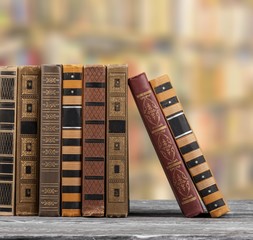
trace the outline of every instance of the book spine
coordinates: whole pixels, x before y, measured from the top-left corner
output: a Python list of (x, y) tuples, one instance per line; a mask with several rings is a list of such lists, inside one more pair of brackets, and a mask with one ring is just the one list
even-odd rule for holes
[(84, 87), (83, 110), (84, 108), (83, 117), (83, 173), (82, 216), (94, 216), (101, 217), (105, 215), (105, 135), (106, 127), (105, 129), (106, 111), (105, 103), (106, 93), (106, 67), (103, 65), (93, 65), (84, 67)]
[(16, 215), (38, 215), (38, 205), (39, 159), (39, 126), (40, 86), (41, 74), (40, 66), (22, 66), (18, 68), (18, 96), (17, 103), (18, 107), (17, 114), (17, 134), (16, 138), (17, 140), (16, 147), (17, 145), (16, 176)]
[(62, 92), (63, 96), (62, 107), (62, 216), (67, 216), (72, 217), (77, 216), (81, 216), (81, 197), (82, 191), (81, 187), (82, 179), (81, 163), (82, 159), (82, 111), (82, 93), (83, 71), (83, 65), (63, 65), (63, 77)]
[(0, 216), (10, 215), (14, 215), (15, 211), (14, 209), (15, 187), (15, 179), (16, 145), (16, 117), (17, 83), (17, 67), (5, 66), (7, 67), (0, 67)]
[(198, 194), (188, 173), (181, 156), (177, 148), (161, 110), (149, 83), (145, 73), (141, 74), (129, 79), (129, 85), (139, 111), (152, 143), (155, 149), (164, 171), (173, 191), (179, 205), (184, 215), (188, 217), (194, 217), (204, 212)]
[(107, 68), (107, 126), (106, 139), (107, 139), (106, 154), (106, 216), (111, 217), (127, 217), (129, 208), (128, 171), (128, 136), (127, 101), (128, 101), (127, 94), (127, 83), (128, 69), (127, 65), (108, 65)]
[(225, 214), (229, 211), (228, 205), (227, 205), (221, 192), (218, 187), (212, 172), (200, 148), (195, 135), (192, 130), (187, 120), (180, 102), (168, 76), (165, 75), (150, 81), (152, 87), (162, 110), (163, 114), (166, 119), (178, 147), (180, 151), (186, 166), (199, 193), (208, 211), (212, 217), (219, 217)]
[(61, 151), (61, 89), (62, 67), (59, 65), (42, 65), (41, 70), (42, 74), (41, 83), (41, 118), (40, 151), (40, 177), (39, 212), (39, 216), (60, 216), (60, 181), (61, 171), (60, 167)]

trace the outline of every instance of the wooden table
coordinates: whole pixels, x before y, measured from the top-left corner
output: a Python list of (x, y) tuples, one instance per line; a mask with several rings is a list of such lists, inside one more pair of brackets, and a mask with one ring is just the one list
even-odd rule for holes
[(131, 201), (131, 211), (128, 218), (123, 218), (119, 219), (115, 218), (56, 218), (34, 217), (0, 217), (0, 239), (76, 239), (169, 239), (253, 239), (253, 201), (230, 201), (229, 205), (231, 209), (231, 213), (219, 219), (212, 219), (206, 216), (191, 219), (183, 217), (175, 201)]

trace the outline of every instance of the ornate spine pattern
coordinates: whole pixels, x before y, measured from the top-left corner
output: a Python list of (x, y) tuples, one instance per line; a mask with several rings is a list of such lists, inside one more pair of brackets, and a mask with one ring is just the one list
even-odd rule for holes
[(18, 68), (18, 95), (17, 126), (17, 159), (16, 163), (17, 167), (16, 178), (16, 215), (38, 215), (38, 193), (39, 185), (38, 187), (39, 167), (39, 125), (40, 87), (41, 74), (40, 66), (23, 66)]
[(176, 93), (172, 86), (169, 76), (165, 75), (150, 81), (152, 87), (160, 104), (163, 114), (167, 121), (173, 135), (176, 141), (176, 143), (183, 157), (186, 166), (189, 171), (195, 185), (208, 211), (212, 217), (219, 217), (227, 213), (229, 209), (225, 201), (221, 192), (218, 187), (210, 168), (200, 148), (195, 135), (192, 130), (187, 120), (180, 102), (176, 95)]
[(17, 67), (5, 66), (7, 67), (0, 67), (0, 215), (14, 215), (14, 204), (15, 182), (15, 172), (16, 150), (16, 110), (17, 88)]
[(61, 89), (62, 67), (59, 65), (42, 65), (41, 69), (42, 73), (41, 84), (41, 138), (40, 144), (41, 148), (40, 157), (40, 186), (39, 209), (39, 216), (60, 216), (60, 169), (61, 147)]
[(94, 216), (101, 217), (105, 215), (105, 178), (104, 180), (105, 172), (105, 134), (106, 130), (105, 126), (106, 114), (105, 102), (106, 92), (106, 67), (103, 65), (91, 65), (84, 68), (84, 84), (83, 107), (84, 110), (83, 115), (83, 184), (83, 190), (82, 199), (83, 197), (82, 212), (83, 216)]
[(176, 144), (170, 132), (167, 124), (162, 114), (161, 110), (145, 74), (143, 73), (139, 75), (129, 79), (129, 85), (138, 108), (146, 128), (157, 154), (169, 182), (180, 207), (184, 215), (188, 217), (196, 216), (204, 212), (196, 190), (189, 175), (179, 152), (176, 146)]
[(63, 88), (62, 117), (62, 216), (81, 216), (81, 197), (82, 191), (81, 187), (82, 179), (81, 181), (82, 173), (81, 168), (82, 154), (82, 93), (83, 71), (83, 65), (63, 65)]
[(106, 216), (111, 217), (125, 217), (128, 215), (129, 203), (128, 178), (128, 131), (127, 108), (127, 83), (128, 69), (127, 65), (108, 65), (107, 68), (107, 133), (106, 172), (106, 177), (107, 181), (106, 190)]

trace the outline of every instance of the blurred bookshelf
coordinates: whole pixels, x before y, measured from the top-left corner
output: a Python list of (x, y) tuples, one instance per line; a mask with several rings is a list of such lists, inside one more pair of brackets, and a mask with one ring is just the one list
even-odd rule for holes
[[(211, 166), (219, 184), (227, 198), (236, 199), (253, 199), (253, 120), (253, 46), (252, 40), (253, 34), (253, 2), (249, 0), (227, 0), (223, 1), (213, 0), (200, 1), (184, 0), (160, 0), (156, 1), (146, 0), (127, 0), (123, 1), (111, 0), (42, 0), (0, 0), (0, 65), (12, 65), (54, 63), (77, 63), (90, 64), (129, 63), (129, 77), (144, 71), (150, 79), (166, 73), (170, 76), (185, 110), (188, 119)], [(130, 180), (130, 199), (169, 199), (173, 196), (140, 117), (130, 92), (129, 93)]]

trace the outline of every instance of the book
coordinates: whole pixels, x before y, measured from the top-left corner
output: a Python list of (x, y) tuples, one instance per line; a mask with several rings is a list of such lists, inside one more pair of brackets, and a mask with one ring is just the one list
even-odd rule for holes
[(127, 95), (128, 91), (127, 87), (128, 67), (127, 65), (107, 65), (107, 104), (106, 135), (107, 146), (106, 147), (106, 217), (125, 217), (128, 215), (129, 207), (129, 199), (128, 154), (128, 120), (127, 103), (128, 99)]
[(145, 72), (129, 79), (128, 82), (138, 109), (158, 157), (177, 201), (183, 214), (187, 217), (193, 217), (205, 212), (202, 206), (197, 192), (182, 159), (182, 158), (167, 124), (147, 78)]
[(60, 216), (60, 195), (61, 191), (60, 187), (61, 173), (61, 103), (62, 93), (61, 95), (62, 71), (62, 65), (41, 65), (41, 106), (40, 145), (40, 174), (39, 207), (39, 216)]
[(83, 114), (83, 165), (82, 208), (82, 216), (92, 216), (101, 217), (105, 215), (105, 149), (106, 144), (105, 140), (106, 136), (106, 97), (106, 66), (102, 65), (89, 65), (84, 67), (84, 79)]
[(16, 215), (38, 215), (38, 201), (39, 179), (39, 165), (40, 161), (39, 154), (39, 117), (40, 101), (41, 73), (40, 66), (18, 66), (18, 78), (17, 119), (17, 132), (16, 141), (17, 139), (16, 148), (17, 148), (16, 152), (17, 156), (16, 165)]
[(213, 174), (201, 150), (196, 137), (191, 128), (185, 115), (181, 104), (179, 100), (168, 76), (164, 75), (150, 81), (150, 82), (165, 118), (171, 130), (173, 136), (184, 160), (185, 164), (200, 195), (208, 211), (212, 217), (219, 217), (227, 213), (229, 210), (228, 206), (216, 182)]
[(63, 65), (62, 92), (63, 97), (62, 98), (62, 216), (67, 216), (72, 217), (77, 216), (81, 216), (81, 198), (82, 190), (81, 186), (82, 182), (82, 169), (81, 165), (82, 159), (82, 98), (83, 91), (82, 89), (83, 77), (83, 65)]
[(14, 203), (15, 195), (15, 175), (16, 153), (16, 120), (17, 108), (16, 104), (17, 96), (17, 67), (13, 66), (1, 66), (0, 69), (0, 215), (15, 215), (15, 207)]

